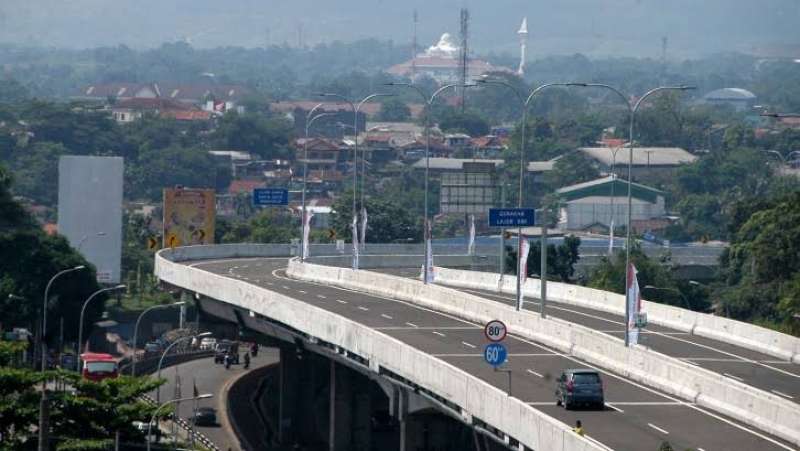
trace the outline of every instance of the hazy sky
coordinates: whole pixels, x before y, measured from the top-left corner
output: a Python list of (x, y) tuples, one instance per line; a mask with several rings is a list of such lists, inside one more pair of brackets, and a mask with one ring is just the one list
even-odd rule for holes
[(458, 34), (458, 9), (467, 5), (471, 14), (471, 47), (480, 52), (491, 50), (517, 52), (516, 32), (523, 16), (529, 16), (530, 54), (537, 56), (548, 54), (582, 53), (596, 55), (660, 55), (661, 36), (669, 37), (669, 53), (677, 58), (727, 50), (747, 51), (774, 45), (800, 45), (800, 0), (393, 0), (1, 0), (0, 5), (0, 42), (78, 48), (124, 44), (135, 48), (152, 47), (164, 42), (186, 39), (199, 48), (229, 45), (255, 46), (286, 43), (297, 45), (301, 28), (304, 44), (373, 37), (392, 39), (400, 43), (411, 42), (412, 10), (418, 9), (420, 44), (430, 45), (445, 31)]

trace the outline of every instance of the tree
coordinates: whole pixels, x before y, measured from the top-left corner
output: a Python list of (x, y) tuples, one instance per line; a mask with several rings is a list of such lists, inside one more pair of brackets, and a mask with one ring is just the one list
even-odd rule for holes
[[(369, 197), (365, 199), (365, 204), (368, 214), (367, 240), (371, 242), (387, 243), (399, 241), (419, 241), (421, 237), (421, 231), (419, 219), (396, 202), (390, 201), (375, 197)], [(348, 191), (334, 202), (331, 223), (338, 236), (347, 240), (352, 236), (351, 226), (352, 218), (352, 191)]]
[(475, 112), (469, 111), (463, 113), (453, 108), (449, 108), (439, 115), (439, 128), (445, 132), (458, 132), (465, 133), (473, 137), (483, 136), (489, 134), (489, 124), (482, 116)]
[[(554, 277), (563, 282), (570, 282), (574, 274), (574, 266), (580, 258), (578, 249), (581, 241), (579, 237), (571, 236), (565, 237), (563, 243), (556, 245), (551, 244), (547, 246), (547, 271), (548, 277)], [(541, 246), (539, 242), (532, 242), (527, 261), (527, 276), (538, 276), (541, 272)], [(507, 246), (506, 255), (506, 267), (511, 269), (516, 275), (517, 255), (517, 250)]]
[(377, 117), (378, 121), (393, 122), (407, 122), (411, 117), (411, 112), (406, 103), (401, 100), (394, 98), (390, 98), (382, 103), (380, 111)]
[(545, 183), (550, 186), (553, 190), (575, 184), (589, 181), (597, 179), (600, 175), (599, 171), (594, 165), (590, 159), (579, 152), (571, 152), (558, 159), (554, 165), (553, 170), (546, 173), (545, 178)]
[(293, 238), (297, 238), (299, 233), (299, 219), (285, 211), (266, 209), (261, 211), (247, 221), (223, 222), (219, 232), (219, 242), (226, 243), (239, 243), (243, 242), (262, 243), (288, 243)]
[(213, 143), (226, 149), (245, 151), (253, 153), (264, 159), (272, 159), (287, 158), (291, 155), (289, 145), (292, 133), (291, 125), (284, 119), (280, 117), (271, 117), (255, 113), (249, 113), (239, 114), (235, 112), (229, 112), (223, 117), (211, 138)]
[(226, 187), (231, 178), (230, 167), (219, 165), (204, 149), (194, 148), (170, 147), (165, 149), (146, 149), (140, 154), (138, 159), (126, 167), (126, 199), (148, 199), (154, 201), (162, 199), (162, 188), (178, 185), (196, 188), (215, 188)]

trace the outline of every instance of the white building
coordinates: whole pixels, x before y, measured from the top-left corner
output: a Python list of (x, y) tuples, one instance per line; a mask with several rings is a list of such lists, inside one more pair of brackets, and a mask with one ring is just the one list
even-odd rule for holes
[[(611, 227), (612, 219), (615, 229), (625, 225), (627, 221), (627, 181), (611, 176), (562, 188), (556, 191), (564, 203), (561, 212), (561, 227), (570, 230), (607, 230)], [(632, 186), (632, 229), (639, 230), (657, 229), (665, 223), (665, 201), (663, 192), (647, 186), (635, 183)]]

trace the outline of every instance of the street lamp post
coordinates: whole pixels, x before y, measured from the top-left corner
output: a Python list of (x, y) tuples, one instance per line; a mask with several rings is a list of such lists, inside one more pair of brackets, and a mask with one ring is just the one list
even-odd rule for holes
[[(163, 352), (159, 360), (157, 368), (157, 379), (161, 379), (161, 370), (163, 363), (164, 359), (171, 349), (177, 344), (188, 340), (193, 339), (210, 336), (212, 332), (205, 332), (195, 335), (191, 335), (184, 337), (178, 339), (171, 343)], [(156, 398), (156, 403), (160, 405), (160, 384), (157, 389)]]
[[(47, 349), (46, 340), (47, 306), (49, 290), (54, 281), (59, 277), (66, 274), (84, 269), (85, 265), (80, 265), (60, 271), (53, 276), (48, 282), (45, 289), (42, 313), (42, 323), (40, 332), (41, 340), (41, 371), (43, 374), (46, 369)], [(38, 451), (46, 451), (49, 447), (49, 431), (47, 405), (47, 395), (46, 378), (42, 378), (42, 382), (39, 414), (38, 437)]]
[(433, 103), (438, 95), (448, 89), (454, 87), (462, 87), (464, 88), (477, 86), (473, 84), (468, 84), (464, 85), (456, 83), (445, 85), (437, 89), (429, 98), (423, 90), (414, 84), (397, 82), (386, 83), (387, 86), (401, 86), (413, 89), (421, 96), (425, 104), (425, 130), (426, 140), (425, 157), (426, 163), (424, 181), (424, 207), (423, 240), (425, 252), (423, 267), (423, 283), (428, 284), (430, 279), (430, 273), (429, 262), (432, 258), (432, 246), (429, 242), (429, 229), (428, 194), (430, 162), (430, 116)]
[(85, 310), (91, 300), (101, 293), (118, 290), (126, 288), (126, 285), (122, 284), (114, 287), (107, 288), (101, 289), (91, 294), (83, 304), (81, 310), (79, 320), (78, 346), (77, 349), (77, 371), (80, 372), (81, 370), (81, 355), (83, 347), (82, 337), (83, 329), (83, 321)]
[(167, 308), (177, 306), (185, 305), (185, 301), (179, 301), (174, 303), (161, 305), (156, 305), (149, 308), (144, 311), (139, 315), (135, 324), (134, 331), (133, 344), (133, 351), (131, 369), (131, 376), (135, 376), (135, 372), (136, 360), (137, 356), (136, 354), (138, 334), (138, 330), (140, 322), (144, 315), (151, 311), (156, 309)]
[(146, 440), (147, 442), (147, 451), (151, 451), (151, 439), (152, 425), (159, 411), (164, 407), (170, 404), (182, 402), (184, 401), (205, 399), (212, 398), (214, 394), (210, 394), (201, 394), (197, 396), (188, 397), (180, 398), (175, 399), (166, 401), (158, 406), (152, 415), (148, 424), (148, 428)]
[(623, 147), (617, 147), (612, 149), (611, 150), (612, 157), (611, 172), (612, 181), (610, 206), (611, 212), (611, 220), (609, 226), (609, 255), (610, 257), (613, 253), (615, 218), (615, 192), (616, 180), (615, 165), (616, 155)]
[[(631, 231), (632, 209), (632, 172), (634, 147), (634, 135), (635, 117), (636, 113), (645, 100), (652, 95), (660, 92), (669, 90), (676, 91), (684, 91), (694, 89), (692, 86), (663, 86), (652, 89), (639, 98), (633, 106), (629, 98), (619, 90), (609, 85), (596, 83), (571, 83), (570, 86), (587, 87), (596, 87), (610, 90), (620, 97), (627, 108), (629, 112), (629, 147), (627, 205), (628, 204), (626, 230), (626, 240), (625, 244), (626, 252), (626, 287), (630, 264)], [(630, 345), (629, 328), (628, 324), (630, 317), (630, 301), (628, 292), (626, 289), (625, 317), (626, 315), (625, 340), (626, 347)]]
[[(377, 97), (385, 97), (394, 96), (394, 94), (388, 93), (376, 93), (368, 95), (356, 104), (343, 95), (332, 93), (324, 93), (320, 96), (336, 98), (351, 106), (354, 116), (354, 122), (353, 126), (354, 130), (353, 170), (353, 189), (352, 212), (354, 232), (353, 235), (354, 241), (357, 241), (357, 222), (358, 211), (356, 207), (356, 198), (358, 195), (358, 170), (357, 166), (358, 148), (358, 113), (363, 105), (368, 101)], [(353, 269), (358, 270), (358, 242), (353, 242)], [(363, 210), (363, 194), (362, 192), (361, 205)]]
[(313, 117), (313, 113), (318, 109), (324, 106), (324, 104), (319, 103), (309, 111), (306, 117), (305, 131), (304, 152), (303, 183), (301, 201), (302, 205), (301, 228), (301, 243), (300, 258), (301, 262), (305, 260), (306, 246), (305, 242), (306, 230), (306, 197), (307, 183), (308, 161), (308, 150), (309, 130), (312, 123), (319, 118), (333, 115), (333, 113), (322, 113)]
[(653, 290), (673, 292), (678, 294), (683, 300), (688, 310), (693, 310), (690, 303), (684, 294), (679, 290), (674, 288), (664, 287), (658, 287), (651, 285), (646, 285), (643, 289), (649, 289)]
[[(527, 117), (529, 106), (537, 94), (547, 88), (559, 86), (569, 86), (569, 83), (549, 83), (541, 85), (531, 91), (527, 98), (511, 84), (496, 80), (489, 80), (484, 78), (475, 81), (485, 84), (492, 84), (504, 86), (512, 90), (522, 104), (522, 111), (521, 138), (519, 151), (520, 157), (518, 198), (518, 208), (523, 208), (523, 203), (526, 137)], [(541, 293), (540, 314), (542, 318), (546, 317), (546, 285), (547, 281), (546, 270), (547, 243), (547, 230), (548, 222), (546, 209), (542, 207), (543, 218), (541, 222), (541, 233), (540, 237), (541, 251), (541, 274), (540, 281)], [(519, 312), (523, 307), (522, 275), (520, 272), (522, 243), (523, 235), (521, 226), (518, 230), (517, 275), (516, 291), (517, 295), (517, 304), (516, 308)]]

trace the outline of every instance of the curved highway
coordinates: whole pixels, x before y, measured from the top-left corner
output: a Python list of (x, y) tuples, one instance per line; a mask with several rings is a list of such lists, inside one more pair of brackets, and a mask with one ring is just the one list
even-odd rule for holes
[[(800, 403), (800, 365), (765, 354), (716, 340), (653, 324), (649, 324), (640, 337), (640, 343), (666, 355), (677, 358), (782, 397), (796, 403)], [(624, 335), (624, 320), (623, 316), (548, 300), (546, 307), (547, 315), (587, 327), (622, 339)], [(510, 305), (516, 305), (514, 296), (493, 291), (453, 288), (454, 289)], [(419, 279), (419, 269), (399, 269), (381, 270), (381, 272)], [(524, 304), (526, 310), (539, 312), (541, 307), (539, 298), (526, 298)]]
[[(657, 450), (664, 440), (670, 442), (674, 449), (715, 450), (792, 450), (796, 448), (781, 440), (681, 399), (604, 372), (607, 405), (604, 411), (567, 411), (554, 405), (554, 377), (564, 368), (587, 367), (591, 365), (547, 347), (516, 336), (509, 336), (506, 342), (509, 352), (507, 368), (512, 369), (512, 395), (570, 426), (581, 419), (589, 437), (613, 449), (641, 451)], [(391, 336), (456, 366), (504, 390), (508, 390), (508, 374), (495, 372), (483, 362), (482, 349), (484, 342), (482, 326), (400, 301), (368, 295), (344, 289), (289, 279), (284, 274), (286, 258), (245, 258), (186, 263), (195, 268), (241, 280), (308, 303), (346, 317)]]

